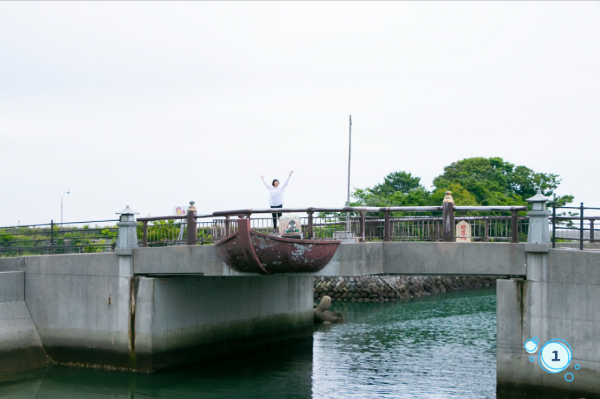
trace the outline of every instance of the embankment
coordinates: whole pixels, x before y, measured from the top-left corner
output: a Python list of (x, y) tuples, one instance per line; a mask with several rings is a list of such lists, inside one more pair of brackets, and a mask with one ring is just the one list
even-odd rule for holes
[(314, 299), (317, 303), (325, 295), (332, 297), (332, 301), (336, 301), (364, 303), (387, 302), (426, 296), (434, 294), (495, 286), (497, 278), (489, 277), (439, 276), (366, 276), (362, 277), (314, 277)]

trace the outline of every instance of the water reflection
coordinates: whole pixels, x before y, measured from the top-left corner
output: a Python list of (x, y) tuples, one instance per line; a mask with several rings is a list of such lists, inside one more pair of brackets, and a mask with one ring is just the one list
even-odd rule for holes
[(362, 398), (366, 397), (389, 398), (448, 398), (484, 398), (495, 397), (496, 331), (496, 301), (492, 290), (447, 294), (401, 304), (336, 304), (336, 310), (344, 312), (346, 324), (315, 332), (313, 390), (314, 397), (341, 398)]
[(241, 358), (229, 359), (152, 375), (106, 372), (58, 367), (46, 370), (0, 377), (0, 398), (182, 398), (472, 398), (495, 398), (496, 336), (496, 299), (493, 289), (440, 295), (398, 304), (362, 304), (334, 303), (334, 309), (344, 312), (345, 323), (341, 325), (320, 326), (315, 330), (314, 341), (260, 352)]
[(29, 398), (44, 399), (62, 398), (66, 399), (147, 398), (183, 399), (194, 398), (220, 399), (225, 398), (239, 399), (254, 398), (311, 398), (312, 342), (308, 341), (288, 348), (281, 347), (239, 358), (214, 361), (209, 364), (193, 366), (156, 374), (135, 374), (56, 367), (34, 373), (13, 375), (9, 382), (5, 375), (4, 382), (0, 377), (0, 397), (15, 399)]

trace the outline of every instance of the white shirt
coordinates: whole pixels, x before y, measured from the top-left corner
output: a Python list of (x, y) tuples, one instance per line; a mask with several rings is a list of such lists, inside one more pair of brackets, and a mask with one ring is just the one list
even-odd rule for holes
[(283, 205), (283, 192), (289, 181), (290, 177), (288, 177), (284, 184), (281, 184), (277, 187), (272, 186), (267, 184), (263, 178), (263, 182), (270, 193), (269, 198), (269, 202), (270, 206), (276, 206)]

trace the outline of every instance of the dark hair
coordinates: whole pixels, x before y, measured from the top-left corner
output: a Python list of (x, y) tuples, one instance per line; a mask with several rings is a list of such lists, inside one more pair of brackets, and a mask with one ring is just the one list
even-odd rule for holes
[(272, 182), (273, 187), (275, 185), (273, 184), (277, 181), (278, 182), (280, 181), (278, 179), (274, 179)]

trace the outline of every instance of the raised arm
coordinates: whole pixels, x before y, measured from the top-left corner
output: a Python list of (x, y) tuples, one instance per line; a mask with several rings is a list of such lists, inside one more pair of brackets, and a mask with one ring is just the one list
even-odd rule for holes
[(270, 191), (271, 190), (270, 186), (266, 183), (264, 179), (264, 175), (262, 175), (260, 176), (264, 184), (267, 189), (268, 190)]
[(284, 189), (288, 184), (291, 177), (294, 172), (292, 171), (291, 170), (288, 177), (282, 186), (282, 189)]

